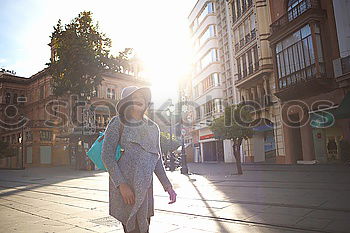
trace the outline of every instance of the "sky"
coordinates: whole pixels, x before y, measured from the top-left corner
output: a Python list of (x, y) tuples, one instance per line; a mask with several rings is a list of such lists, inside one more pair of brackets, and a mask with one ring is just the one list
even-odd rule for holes
[(99, 23), (100, 30), (112, 39), (112, 53), (116, 54), (125, 48), (134, 48), (137, 54), (144, 61), (144, 75), (152, 81), (153, 100), (157, 105), (169, 98), (175, 99), (177, 94), (177, 79), (189, 76), (191, 65), (192, 53), (187, 17), (197, 0), (98, 0), (63, 0), (59, 1), (45, 0), (0, 0), (1, 9), (0, 20), (0, 67), (15, 71), (17, 76), (29, 77), (46, 67), (45, 63), (49, 62), (50, 54), (49, 42), (53, 27), (60, 18), (63, 24), (68, 23), (82, 11), (92, 11), (93, 19)]

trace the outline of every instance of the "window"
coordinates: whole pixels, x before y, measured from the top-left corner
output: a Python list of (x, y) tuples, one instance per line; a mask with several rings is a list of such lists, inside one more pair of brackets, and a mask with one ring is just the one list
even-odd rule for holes
[(217, 49), (212, 49), (200, 60), (200, 64), (201, 68), (202, 69), (209, 65), (210, 63), (218, 61), (218, 58)]
[(209, 2), (204, 9), (200, 14), (198, 17), (197, 21), (197, 25), (199, 25), (208, 14), (214, 13), (214, 4), (213, 2)]
[(255, 26), (256, 28), (255, 21), (255, 15), (253, 14), (251, 14), (250, 19), (251, 35), (251, 39), (254, 39), (256, 36), (256, 31)]
[(195, 108), (196, 114), (196, 120), (200, 119), (201, 118), (200, 107), (201, 106), (199, 106)]
[(205, 41), (207, 41), (209, 38), (214, 37), (216, 36), (216, 32), (215, 27), (214, 25), (209, 25), (207, 29), (202, 35), (199, 39), (199, 46), (203, 45)]
[(13, 96), (13, 103), (16, 104), (17, 104), (17, 100), (18, 96), (16, 92)]
[(112, 89), (112, 97), (111, 95), (112, 99), (115, 99), (116, 96), (115, 91), (116, 90)]
[(44, 85), (40, 86), (40, 93), (39, 91), (40, 95), (39, 93), (40, 99), (43, 99), (44, 97), (44, 86), (42, 86)]
[(204, 104), (204, 115), (207, 116), (212, 115), (213, 111), (213, 106), (214, 108), (213, 103), (213, 101), (211, 100), (209, 101), (208, 102)]
[(253, 48), (254, 63), (254, 67), (255, 71), (259, 69), (259, 59), (257, 46), (256, 44)]
[(52, 132), (50, 131), (44, 130), (40, 130), (40, 140), (43, 141), (51, 141), (52, 139)]
[(198, 97), (199, 95), (199, 90), (198, 85), (194, 87), (194, 97)]
[(252, 51), (249, 50), (247, 53), (248, 63), (248, 74), (252, 74), (253, 72), (253, 66), (252, 55)]
[(248, 9), (251, 5), (252, 7), (252, 0), (248, 0)]
[[(310, 25), (306, 25), (282, 41), (276, 44), (275, 53), (276, 51), (276, 60), (278, 72), (279, 84), (279, 88), (283, 88), (301, 81), (307, 79), (311, 78), (315, 76), (316, 72), (315, 60), (318, 59), (320, 63), (320, 68), (319, 73), (325, 73), (323, 62), (323, 58), (322, 47), (318, 26), (319, 25), (315, 25), (315, 31), (316, 43), (315, 48), (312, 41)], [(315, 59), (315, 50), (316, 47), (319, 56)]]
[(236, 53), (239, 49), (239, 30), (237, 30), (239, 29), (235, 30), (234, 35), (234, 39), (235, 49)]
[(201, 82), (202, 85), (201, 85), (203, 89), (203, 91), (205, 91), (213, 87), (219, 86), (220, 85), (219, 74), (220, 73), (214, 73), (210, 75)]
[(28, 141), (32, 141), (33, 135), (31, 131), (27, 131), (29, 132), (26, 132), (25, 137), (26, 139), (24, 140)]
[(215, 113), (223, 112), (224, 110), (223, 104), (223, 100), (221, 99), (212, 99), (214, 100), (210, 100), (204, 104), (204, 116), (209, 116)]
[(247, 9), (247, 5), (246, 0), (242, 0), (242, 8), (243, 14)]
[(94, 97), (98, 97), (98, 87), (93, 87), (92, 97), (93, 96)]
[(245, 44), (249, 43), (251, 38), (250, 35), (251, 30), (250, 30), (249, 26), (250, 28), (250, 21), (248, 17), (247, 21), (246, 19), (244, 23), (245, 37)]
[(240, 39), (239, 43), (239, 47), (241, 48), (245, 45), (244, 36), (244, 30), (243, 25), (242, 23), (239, 27), (239, 39)]
[(247, 67), (246, 54), (243, 54), (242, 57), (242, 63), (243, 77), (246, 77), (247, 75)]
[(220, 82), (219, 73), (215, 73), (210, 77), (212, 77), (214, 86), (220, 86)]
[[(221, 99), (214, 99), (214, 112), (218, 113), (219, 112), (223, 112), (224, 110), (223, 104), (223, 100)], [(232, 89), (230, 89), (230, 92), (232, 96)]]
[(236, 21), (237, 17), (236, 16), (235, 3), (233, 0), (231, 4), (232, 12), (232, 17), (233, 23)]
[(11, 98), (11, 94), (10, 93), (6, 93), (5, 100), (6, 104), (10, 104)]
[(242, 13), (241, 10), (241, 6), (240, 1), (242, 0), (236, 0), (236, 4), (237, 14), (237, 18), (239, 18), (240, 17)]
[(241, 58), (240, 57), (236, 60), (237, 66), (238, 79), (239, 81), (242, 77), (241, 68)]
[(107, 90), (107, 98), (111, 98), (111, 89), (109, 87)]

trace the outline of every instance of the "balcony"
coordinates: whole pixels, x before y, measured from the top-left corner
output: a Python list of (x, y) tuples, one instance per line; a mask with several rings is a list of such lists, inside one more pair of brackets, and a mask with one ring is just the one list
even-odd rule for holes
[[(326, 73), (324, 72), (317, 71), (315, 63), (305, 68), (292, 73), (279, 79), (277, 83), (277, 90), (274, 95), (283, 100), (287, 100), (306, 97), (319, 94), (325, 92), (332, 90), (335, 86), (334, 85), (334, 79), (327, 77)], [(320, 67), (323, 67), (325, 65), (322, 63), (320, 63)]]
[(250, 42), (251, 40), (251, 35), (249, 32), (245, 37), (245, 42), (246, 44)]
[(273, 42), (281, 38), (275, 38), (277, 34), (283, 34), (283, 32), (287, 31), (287, 33), (296, 29), (311, 20), (315, 20), (320, 21), (325, 17), (325, 13), (322, 9), (319, 0), (306, 0), (302, 1), (292, 8), (288, 10), (288, 12), (282, 16), (270, 25), (271, 32), (270, 41)]
[(240, 49), (244, 47), (243, 46), (245, 45), (245, 40), (246, 39), (242, 38), (239, 43), (239, 47)]
[(349, 87), (350, 85), (350, 54), (349, 56), (341, 58), (336, 59), (333, 61), (333, 65), (334, 73), (336, 80), (340, 87), (344, 87), (342, 88)]
[(239, 43), (236, 43), (235, 46), (235, 52), (238, 52), (239, 50)]
[(340, 59), (341, 60), (342, 74), (345, 74), (350, 73), (350, 56), (345, 57)]
[(256, 29), (253, 29), (250, 33), (246, 34), (245, 37), (240, 40), (238, 44), (237, 42), (235, 45), (235, 52), (238, 52), (248, 44), (256, 38)]
[(253, 29), (251, 32), (251, 40), (255, 39), (256, 37), (256, 29)]
[(273, 71), (273, 67), (272, 65), (268, 65), (260, 66), (258, 61), (254, 64), (254, 68), (252, 64), (248, 64), (248, 65), (247, 69), (242, 71), (242, 73), (239, 72), (235, 75), (237, 78), (235, 83), (237, 88), (246, 87), (253, 85), (260, 78), (265, 76), (266, 75), (270, 75)]

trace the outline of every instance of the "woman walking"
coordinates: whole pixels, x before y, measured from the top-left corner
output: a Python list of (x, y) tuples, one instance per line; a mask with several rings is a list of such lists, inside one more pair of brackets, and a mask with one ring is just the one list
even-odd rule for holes
[[(121, 94), (121, 99), (117, 105), (118, 116), (114, 116), (108, 124), (105, 133), (101, 157), (104, 164), (109, 174), (109, 214), (123, 223), (124, 232), (143, 233), (148, 231), (151, 217), (154, 213), (153, 184), (153, 171), (161, 183), (165, 191), (169, 193), (170, 205), (176, 201), (176, 194), (165, 172), (161, 154), (160, 143), (160, 134), (158, 125), (147, 117), (146, 118), (145, 113), (151, 101), (151, 93), (149, 88), (139, 88), (133, 86), (124, 88)], [(124, 150), (120, 159), (116, 162), (115, 153), (118, 142)]]

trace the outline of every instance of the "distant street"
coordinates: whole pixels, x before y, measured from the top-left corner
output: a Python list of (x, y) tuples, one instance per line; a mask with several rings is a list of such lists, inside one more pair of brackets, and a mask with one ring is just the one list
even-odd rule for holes
[[(235, 164), (223, 164), (207, 163), (205, 164), (189, 164), (189, 170), (194, 174), (187, 176), (181, 175), (179, 171), (167, 172), (178, 194), (178, 201), (173, 205), (167, 205), (168, 198), (155, 176), (155, 215), (151, 221), (150, 232), (194, 233), (199, 232), (325, 232), (349, 232), (350, 226), (350, 167), (339, 165), (243, 165), (243, 176), (235, 175)], [(98, 171), (77, 171), (67, 168), (29, 168), (25, 170), (0, 170), (0, 211), (1, 225), (0, 232), (73, 232), (123, 232), (121, 224), (108, 215), (108, 173)]]

